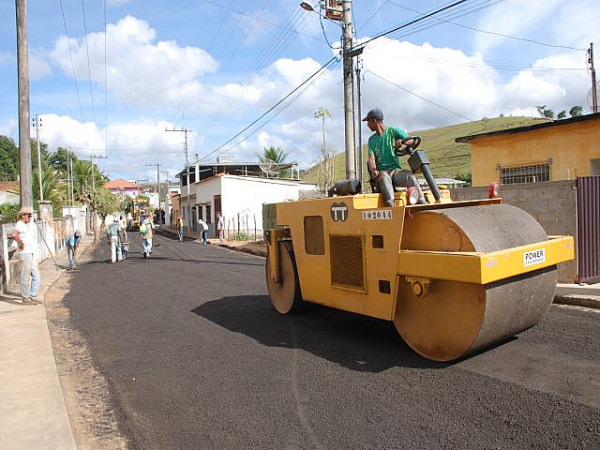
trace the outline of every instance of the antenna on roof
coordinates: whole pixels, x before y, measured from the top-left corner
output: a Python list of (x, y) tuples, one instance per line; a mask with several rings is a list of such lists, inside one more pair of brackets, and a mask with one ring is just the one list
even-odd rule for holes
[(266, 174), (267, 178), (270, 176), (276, 176), (279, 170), (273, 170), (273, 167), (277, 165), (274, 161), (270, 159), (265, 158), (261, 160), (258, 164), (261, 170)]

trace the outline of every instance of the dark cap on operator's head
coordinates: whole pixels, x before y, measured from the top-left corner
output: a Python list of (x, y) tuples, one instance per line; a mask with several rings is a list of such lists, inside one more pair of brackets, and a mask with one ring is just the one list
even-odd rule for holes
[(383, 120), (384, 118), (382, 110), (378, 108), (374, 108), (369, 111), (366, 116), (362, 121), (367, 121), (370, 119), (379, 120)]

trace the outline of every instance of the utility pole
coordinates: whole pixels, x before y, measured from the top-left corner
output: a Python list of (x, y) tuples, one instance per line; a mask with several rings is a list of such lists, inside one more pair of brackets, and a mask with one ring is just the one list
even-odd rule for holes
[(170, 205), (169, 200), (170, 202), (169, 176), (169, 172), (167, 171), (162, 173), (166, 174), (165, 175), (164, 203), (165, 206), (164, 211), (164, 225), (170, 225), (171, 221), (170, 220)]
[(320, 188), (324, 189), (326, 192), (329, 187), (329, 184), (332, 174), (329, 173), (329, 165), (327, 149), (325, 127), (325, 117), (332, 117), (328, 109), (321, 107), (314, 113), (314, 118), (318, 119), (321, 118), (322, 120), (322, 140), (321, 157), (320, 174), (322, 174), (322, 177), (320, 177)]
[(26, 13), (27, 11), (26, 0), (15, 0), (16, 8), (17, 42), (18, 71), (19, 123), (20, 172), (20, 181), (21, 207), (33, 207), (31, 154), (29, 124), (30, 118), (29, 83), (28, 48), (27, 22)]
[(157, 164), (146, 164), (146, 166), (151, 166), (156, 167), (157, 179), (157, 186), (158, 206), (159, 211), (160, 209), (160, 164), (156, 163)]
[(95, 184), (95, 175), (94, 158), (105, 159), (107, 159), (108, 156), (106, 156), (91, 154), (91, 160), (92, 180), (92, 189), (94, 193), (96, 191)]
[[(362, 59), (359, 55), (357, 59), (356, 74), (357, 96), (357, 100), (358, 118), (360, 119), (362, 116), (362, 111), (361, 104), (362, 106), (361, 93), (361, 81)], [(362, 130), (361, 126), (358, 126), (358, 179), (363, 183), (363, 163), (364, 165), (363, 157), (362, 134)], [(362, 49), (361, 47), (360, 53), (362, 53)]]
[(354, 65), (353, 56), (351, 52), (353, 44), (353, 38), (354, 32), (352, 23), (351, 0), (342, 0), (343, 28), (343, 48), (342, 52), (343, 66), (344, 92), (345, 132), (346, 179), (356, 179), (355, 151), (354, 92)]
[(71, 205), (72, 209), (75, 205), (74, 204), (74, 186), (73, 165), (73, 160), (70, 148), (69, 149), (69, 158), (70, 178), (71, 182), (70, 186), (71, 194)]
[(590, 66), (591, 73), (592, 91), (591, 89), (592, 99), (592, 112), (597, 114), (598, 108), (596, 82), (596, 77), (594, 65), (593, 48), (593, 43), (590, 43), (590, 47), (588, 50), (588, 62)]
[(186, 168), (186, 182), (187, 188), (186, 201), (186, 205), (187, 211), (185, 215), (186, 219), (186, 226), (191, 230), (191, 218), (190, 197), (190, 169), (188, 153), (188, 134), (194, 131), (182, 127), (181, 129), (165, 129), (166, 132), (180, 132), (184, 133), (184, 157)]
[(37, 113), (34, 119), (34, 123), (36, 131), (37, 153), (38, 159), (39, 195), (39, 202), (44, 202), (43, 191), (41, 160), (40, 137), (40, 133), (39, 129), (42, 125), (41, 123), (41, 119)]

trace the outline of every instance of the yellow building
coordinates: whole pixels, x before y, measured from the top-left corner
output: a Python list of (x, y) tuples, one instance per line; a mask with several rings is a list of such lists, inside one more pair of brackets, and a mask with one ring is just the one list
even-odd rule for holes
[(471, 149), (472, 181), (474, 186), (486, 186), (495, 181), (504, 184), (526, 183), (548, 181), (568, 180), (583, 176), (600, 175), (600, 114), (588, 115), (527, 126), (456, 138), (456, 142), (470, 143)]

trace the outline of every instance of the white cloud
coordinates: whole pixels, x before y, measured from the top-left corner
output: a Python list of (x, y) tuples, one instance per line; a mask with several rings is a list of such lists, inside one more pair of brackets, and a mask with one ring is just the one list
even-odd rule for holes
[(495, 73), (482, 59), (480, 55), (468, 56), (459, 50), (444, 48), (436, 48), (427, 43), (419, 45), (382, 38), (377, 41), (377, 45), (368, 45), (364, 53), (364, 66), (368, 68), (362, 88), (364, 109), (367, 110), (377, 106), (383, 109), (389, 123), (411, 129), (420, 129), (465, 120), (462, 116), (477, 120), (497, 108), (498, 98)]
[(52, 70), (50, 66), (43, 56), (33, 52), (29, 52), (29, 73), (30, 79), (36, 80), (44, 78), (52, 74)]
[(0, 52), (0, 64), (2, 64), (11, 63), (11, 64), (15, 63), (16, 59), (14, 55), (6, 52)]
[(59, 146), (71, 148), (79, 158), (90, 159), (91, 155), (100, 156), (106, 156), (105, 147), (106, 138), (108, 138), (108, 158), (104, 159), (98, 158), (96, 161), (103, 170), (113, 173), (119, 173), (123, 176), (130, 179), (141, 173), (149, 174), (152, 180), (156, 180), (156, 169), (145, 165), (157, 163), (162, 165), (161, 172), (169, 171), (172, 177), (183, 165), (183, 137), (178, 133), (166, 133), (165, 129), (174, 129), (174, 124), (164, 121), (142, 120), (118, 123), (109, 126), (108, 133), (105, 129), (100, 129), (92, 122), (82, 123), (67, 116), (60, 116), (53, 114), (43, 114), (42, 119), (41, 141), (47, 143), (51, 151), (55, 151)]
[[(152, 108), (186, 106), (185, 110), (197, 111), (201, 109), (202, 100), (205, 94), (205, 88), (199, 80), (203, 75), (214, 72), (217, 68), (217, 62), (201, 48), (181, 47), (172, 41), (161, 41), (154, 43), (156, 32), (144, 21), (128, 15), (116, 24), (107, 25), (107, 50), (108, 54), (106, 70), (108, 87), (117, 102), (127, 104), (139, 108)], [(70, 77), (72, 73), (69, 44), (73, 55), (73, 62), (78, 80), (88, 79), (88, 63), (85, 40), (60, 37), (50, 55), (61, 68), (66, 76)], [(93, 81), (99, 85), (104, 85), (105, 79), (104, 52), (104, 33), (90, 33), (87, 37), (87, 44), (89, 48), (89, 68)]]
[(5, 123), (0, 125), (0, 135), (9, 136), (15, 136), (15, 138), (18, 134), (18, 121), (14, 119), (8, 119)]
[[(501, 34), (523, 38), (529, 38), (540, 35), (539, 28), (552, 29), (555, 24), (562, 21), (562, 7), (568, 4), (568, 8), (577, 8), (574, 2), (563, 0), (546, 0), (542, 2), (536, 1), (506, 0), (484, 10), (476, 28)], [(490, 54), (496, 47), (500, 47), (507, 43), (507, 38), (498, 35), (481, 33), (474, 33), (476, 50), (483, 54)]]

